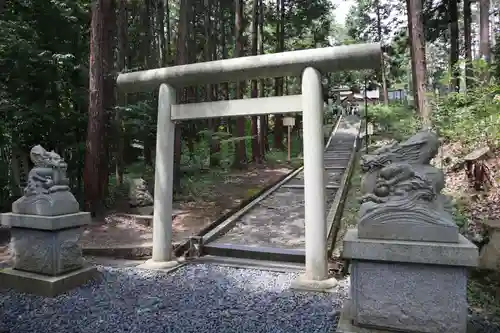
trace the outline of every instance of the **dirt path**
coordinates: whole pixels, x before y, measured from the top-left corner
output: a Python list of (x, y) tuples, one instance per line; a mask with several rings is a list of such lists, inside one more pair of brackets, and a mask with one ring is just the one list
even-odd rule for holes
[[(287, 167), (281, 166), (275, 167), (253, 166), (245, 171), (229, 173), (215, 179), (206, 179), (202, 187), (196, 190), (191, 195), (173, 203), (175, 217), (173, 221), (173, 243), (184, 241), (190, 236), (199, 232), (219, 217), (233, 209), (246, 199), (253, 196), (269, 185), (276, 182), (292, 170)], [(105, 247), (142, 246), (149, 246), (152, 241), (152, 227), (141, 223), (142, 218), (121, 214), (111, 213), (103, 219), (97, 220), (85, 231), (81, 241), (84, 247), (100, 248)]]

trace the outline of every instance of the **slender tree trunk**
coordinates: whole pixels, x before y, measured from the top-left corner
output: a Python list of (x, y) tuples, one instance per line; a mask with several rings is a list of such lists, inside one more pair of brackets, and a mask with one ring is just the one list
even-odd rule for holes
[[(408, 39), (410, 50), (410, 72), (411, 82), (409, 82), (409, 84), (411, 83), (413, 95), (413, 100), (414, 106), (417, 111), (419, 110), (418, 101), (416, 77), (415, 68), (416, 70), (413, 43), (410, 37)], [(412, 35), (413, 31), (412, 30), (411, 24), (408, 24), (408, 36), (413, 36)]]
[(164, 0), (157, 0), (157, 18), (158, 30), (157, 30), (159, 49), (159, 64), (161, 68), (167, 66), (168, 61), (167, 48), (167, 44), (165, 32), (165, 4)]
[(102, 167), (106, 149), (104, 140), (106, 116), (104, 106), (104, 65), (105, 49), (104, 40), (105, 36), (104, 31), (104, 25), (106, 1), (99, 0), (92, 3), (91, 35), (90, 40), (89, 79), (89, 98), (88, 121), (86, 144), (84, 172), (84, 203), (86, 210), (90, 211), (94, 215), (103, 208), (100, 183), (101, 179)]
[[(242, 0), (235, 0), (236, 9), (235, 12), (235, 46), (234, 57), (240, 57), (243, 52), (243, 42), (242, 38), (243, 30), (243, 13), (244, 13)], [(245, 140), (236, 140), (236, 148), (235, 159), (233, 163), (233, 168), (242, 168), (246, 161), (246, 153)], [(236, 120), (236, 136), (240, 138), (245, 136), (245, 117), (238, 117)], [(240, 99), (244, 96), (242, 90), (243, 86), (242, 82), (237, 82), (235, 96), (236, 99)]]
[(464, 8), (463, 12), (464, 22), (464, 38), (465, 58), (466, 62), (465, 66), (466, 82), (466, 88), (469, 89), (472, 87), (473, 80), (472, 79), (473, 74), (472, 65), (472, 30), (471, 25), (472, 21), (471, 0), (464, 0)]
[[(276, 45), (276, 52), (282, 52), (283, 24), (283, 15), (284, 7), (283, 9), (284, 1), (282, 0), (277, 0), (276, 4), (278, 20), (276, 26), (276, 34), (277, 38)], [(274, 114), (274, 148), (281, 150), (285, 149), (284, 148), (283, 143), (283, 125), (282, 120), (283, 116), (280, 114)], [(279, 78), (275, 78), (275, 96), (283, 96), (283, 77)]]
[[(259, 134), (259, 148), (262, 159), (265, 159), (266, 152), (269, 151), (268, 134), (268, 115), (264, 115), (259, 118), (260, 131)], [(259, 10), (258, 21), (258, 28), (259, 32), (258, 34), (259, 54), (265, 54), (264, 45), (264, 28), (263, 30), (264, 22), (264, 12), (265, 8), (263, 2), (263, 0), (259, 0), (258, 6)], [(259, 83), (260, 87), (259, 92), (259, 97), (265, 97), (265, 91), (266, 81), (263, 77)]]
[[(488, 64), (491, 63), (491, 49), (489, 20), (490, 0), (478, 0), (479, 5), (480, 17), (480, 43), (479, 52), (480, 58), (485, 60)], [(488, 69), (485, 69), (481, 74), (481, 79), (483, 82), (488, 80), (489, 76)]]
[(104, 141), (103, 146), (105, 147), (104, 156), (102, 162), (102, 170), (100, 176), (100, 186), (101, 198), (106, 197), (108, 193), (110, 166), (110, 148), (112, 129), (112, 117), (116, 103), (115, 88), (114, 63), (116, 24), (116, 5), (115, 0), (108, 0), (103, 7), (104, 17), (103, 31), (104, 52), (103, 56), (104, 88), (104, 93), (103, 106), (105, 114), (104, 133), (102, 140)]
[[(214, 5), (211, 0), (204, 0), (205, 15), (204, 19), (205, 37), (205, 47), (204, 51), (205, 61), (209, 61), (213, 58), (216, 53), (213, 49), (215, 48), (214, 39), (212, 33), (215, 29), (211, 21), (211, 16), (213, 11)], [(210, 144), (210, 166), (214, 167), (220, 164), (219, 154), (220, 150), (220, 146), (217, 141), (218, 141), (213, 133), (209, 138)], [(212, 101), (214, 97), (213, 94), (214, 86), (210, 84), (206, 86), (205, 95), (205, 101)], [(209, 119), (208, 126), (213, 132), (217, 132), (217, 121), (214, 119)]]
[(450, 42), (450, 70), (451, 74), (450, 87), (450, 91), (459, 91), (460, 87), (459, 82), (460, 72), (457, 66), (459, 58), (459, 36), (458, 17), (459, 17), (457, 0), (448, 0), (449, 20)]
[[(177, 54), (176, 64), (179, 65), (186, 64), (188, 56), (187, 53), (187, 44), (188, 28), (189, 12), (188, 7), (191, 5), (189, 0), (180, 0), (179, 17), (179, 24), (177, 40)], [(180, 190), (181, 182), (181, 174), (180, 170), (182, 147), (182, 128), (180, 124), (176, 124), (175, 127), (174, 156), (174, 190)], [(179, 103), (185, 103), (187, 99), (187, 89), (180, 89), (177, 92), (177, 99)]]
[[(252, 116), (251, 120), (252, 146), (252, 160), (255, 162), (260, 163), (262, 162), (262, 158), (260, 154), (258, 138), (258, 120), (257, 116)], [(252, 55), (257, 55), (258, 49), (258, 19), (259, 21), (258, 6), (259, 0), (253, 0), (252, 11)], [(257, 80), (252, 80), (251, 87), (251, 98), (258, 98), (258, 84)]]
[[(219, 19), (220, 23), (221, 37), (221, 48), (222, 56), (223, 60), (228, 58), (228, 53), (226, 40), (227, 38), (226, 31), (226, 27), (225, 12), (226, 8), (225, 6), (226, 2), (222, 2), (220, 5)], [(221, 84), (222, 90), (222, 95), (223, 100), (229, 100), (229, 86), (228, 82), (225, 82)]]
[[(153, 26), (154, 24), (152, 16), (152, 8), (151, 4), (152, 0), (145, 0), (144, 5), (141, 11), (142, 28), (144, 32), (144, 37), (142, 41), (141, 50), (141, 54), (143, 59), (144, 69), (150, 69), (153, 67), (152, 64), (153, 56), (152, 58), (153, 38)], [(142, 135), (143, 135), (143, 154), (144, 160), (146, 164), (152, 166), (153, 164), (153, 156), (152, 152), (153, 146), (153, 139), (149, 131), (145, 131)]]
[(491, 55), (490, 44), (489, 21), (490, 0), (478, 0), (480, 13), (480, 57), (489, 63)]
[(413, 51), (413, 60), (412, 65), (415, 78), (414, 82), (416, 86), (414, 88), (416, 92), (418, 111), (422, 118), (424, 125), (426, 128), (430, 127), (430, 111), (427, 104), (426, 95), (426, 73), (425, 50), (425, 46), (422, 11), (422, 4), (421, 0), (407, 0), (408, 18), (409, 26), (411, 26), (411, 47)]
[(166, 59), (167, 65), (171, 63), (171, 57), (172, 59), (171, 50), (171, 34), (170, 13), (170, 5), (168, 0), (161, 0), (159, 1), (164, 1), (165, 16), (166, 32), (166, 41), (165, 39), (166, 47), (165, 45), (166, 53)]
[[(118, 70), (124, 72), (128, 66), (126, 62), (128, 55), (127, 36), (128, 38), (127, 29), (128, 27), (127, 0), (118, 0), (118, 7), (117, 31), (118, 37), (118, 57), (117, 62)], [(117, 141), (115, 159), (115, 173), (117, 186), (123, 184), (124, 164), (124, 151), (125, 147), (124, 136), (124, 125), (122, 117), (122, 109), (118, 109), (115, 113), (115, 117), (116, 139)], [(127, 104), (127, 94), (117, 90), (117, 104), (123, 109)]]
[[(387, 84), (386, 79), (385, 64), (385, 60), (383, 56), (381, 59), (381, 74), (382, 88), (384, 104), (388, 107), (389, 102)], [(379, 0), (377, 0), (376, 6), (377, 24), (377, 28), (378, 40), (381, 44), (382, 42), (382, 26), (380, 8), (380, 4)]]

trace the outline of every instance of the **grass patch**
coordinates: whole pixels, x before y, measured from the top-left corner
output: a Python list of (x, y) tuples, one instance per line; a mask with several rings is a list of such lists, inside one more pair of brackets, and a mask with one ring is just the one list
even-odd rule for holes
[(334, 244), (334, 248), (331, 255), (332, 258), (340, 258), (342, 253), (343, 245), (342, 241), (348, 229), (355, 227), (357, 223), (357, 217), (360, 205), (358, 198), (361, 196), (361, 184), (362, 176), (359, 162), (359, 158), (362, 153), (358, 151), (353, 161), (353, 168), (349, 186), (343, 206), (342, 216), (340, 218), (338, 230)]
[(497, 273), (474, 270), (470, 273), (467, 290), (469, 306), (476, 312), (481, 315), (496, 323), (500, 323), (500, 275)]
[(362, 153), (358, 153), (355, 160), (355, 165), (353, 170), (352, 175), (350, 186), (345, 201), (343, 214), (341, 220), (341, 225), (347, 228), (351, 228), (355, 226), (357, 221), (357, 216), (360, 206), (359, 198), (361, 195), (361, 185), (362, 175), (359, 164), (359, 158)]

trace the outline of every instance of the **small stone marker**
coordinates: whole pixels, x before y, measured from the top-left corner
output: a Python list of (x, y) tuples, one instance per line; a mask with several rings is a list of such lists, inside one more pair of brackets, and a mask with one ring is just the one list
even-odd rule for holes
[(154, 200), (151, 194), (148, 189), (147, 183), (144, 179), (140, 178), (131, 179), (128, 183), (129, 187), (129, 204), (131, 208), (133, 213), (144, 215), (152, 215), (154, 210)]
[(403, 143), (396, 143), (381, 148), (361, 158), (362, 169), (365, 173), (362, 185), (362, 195), (357, 228), (348, 230), (344, 239), (343, 257), (351, 260), (351, 299), (344, 309), (336, 332), (371, 332), (392, 331), (432, 333), (465, 333), (467, 326), (467, 268), (478, 266), (478, 248), (460, 234), (451, 214), (451, 200), (440, 192), (444, 187), (444, 175), (442, 171), (430, 165), (430, 160), (436, 156), (440, 143), (437, 136), (433, 132), (421, 131)]
[(30, 156), (34, 166), (29, 173), (28, 182), (22, 197), (12, 204), (12, 213), (1, 214), (1, 224), (11, 228), (11, 249), (13, 256), (13, 267), (5, 269), (0, 271), (0, 286), (15, 289), (19, 291), (52, 297), (85, 283), (98, 275), (95, 267), (85, 265), (81, 248), (78, 243), (84, 226), (90, 223), (91, 217), (89, 212), (79, 212), (79, 205), (69, 188), (69, 182), (66, 176), (67, 165), (59, 155), (53, 151), (49, 152), (42, 147), (38, 145), (32, 148)]

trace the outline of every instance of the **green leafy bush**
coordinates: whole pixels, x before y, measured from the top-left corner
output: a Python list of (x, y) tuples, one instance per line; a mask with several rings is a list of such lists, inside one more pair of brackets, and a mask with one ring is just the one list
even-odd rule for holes
[(434, 99), (432, 114), (433, 125), (440, 135), (449, 140), (454, 141), (459, 141), (468, 146), (473, 147), (480, 143), (485, 143), (492, 147), (496, 147), (500, 146), (500, 86), (493, 81), (486, 84), (478, 85), (464, 93), (453, 93)]
[(368, 106), (368, 121), (372, 122), (378, 133), (391, 137), (397, 140), (401, 140), (415, 133), (421, 126), (420, 120), (412, 109), (404, 105), (399, 104), (386, 106), (382, 104)]

